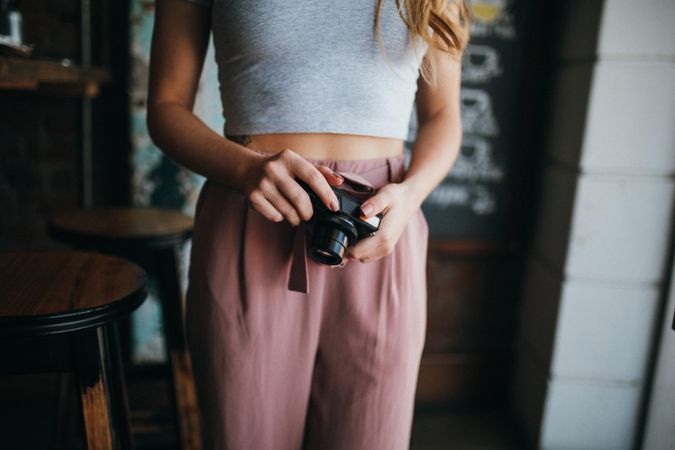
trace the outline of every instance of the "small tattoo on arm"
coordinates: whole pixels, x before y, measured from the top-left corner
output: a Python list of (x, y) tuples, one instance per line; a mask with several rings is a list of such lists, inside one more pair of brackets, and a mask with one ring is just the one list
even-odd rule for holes
[(226, 135), (227, 138), (244, 146), (247, 146), (251, 141), (250, 135)]

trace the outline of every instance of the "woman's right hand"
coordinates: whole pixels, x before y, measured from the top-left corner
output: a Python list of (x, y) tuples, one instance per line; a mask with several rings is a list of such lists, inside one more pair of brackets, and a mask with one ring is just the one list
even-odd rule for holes
[(335, 211), (339, 209), (338, 201), (330, 186), (342, 184), (343, 178), (325, 166), (315, 166), (294, 151), (287, 149), (273, 155), (256, 159), (251, 166), (242, 189), (252, 207), (269, 220), (276, 222), (286, 220), (294, 226), (299, 225), (301, 221), (308, 221), (313, 215), (312, 203), (308, 194), (295, 180), (296, 177), (307, 183), (329, 209)]

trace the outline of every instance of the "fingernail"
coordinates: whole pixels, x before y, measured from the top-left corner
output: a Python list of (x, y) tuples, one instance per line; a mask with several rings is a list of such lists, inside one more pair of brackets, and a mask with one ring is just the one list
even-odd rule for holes
[(339, 209), (339, 204), (336, 198), (331, 201), (331, 209), (334, 211), (338, 211)]
[(372, 214), (373, 210), (373, 206), (370, 204), (365, 204), (361, 206), (361, 209), (364, 214), (364, 215), (369, 216)]
[(342, 181), (344, 181), (344, 178), (339, 174), (334, 171), (331, 170), (332, 174), (337, 178)]

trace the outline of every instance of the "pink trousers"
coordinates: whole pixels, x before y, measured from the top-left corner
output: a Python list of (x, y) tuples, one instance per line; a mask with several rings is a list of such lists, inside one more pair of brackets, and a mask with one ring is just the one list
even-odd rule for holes
[[(297, 250), (305, 228), (271, 222), (249, 206), (243, 194), (208, 179), (198, 197), (190, 262), (186, 309), (186, 331), (202, 418), (204, 449), (262, 450), (333, 449), (356, 450), (392, 450), (409, 448), (416, 384), (426, 325), (426, 261), (428, 229), (422, 210), (416, 210), (392, 253), (381, 259), (365, 263), (350, 261), (343, 267), (332, 267), (316, 263)], [(308, 161), (329, 166), (335, 171), (356, 173), (377, 187), (402, 180), (404, 173), (403, 156), (355, 161)], [(290, 284), (298, 285), (297, 277), (307, 293), (289, 289)]]

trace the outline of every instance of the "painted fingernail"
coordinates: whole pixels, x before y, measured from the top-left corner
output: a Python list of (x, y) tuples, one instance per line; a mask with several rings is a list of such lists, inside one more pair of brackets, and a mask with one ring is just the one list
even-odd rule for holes
[(365, 216), (369, 216), (372, 214), (373, 210), (373, 206), (370, 204), (365, 204), (361, 206), (361, 209), (363, 213)]
[(336, 172), (331, 170), (332, 174), (337, 178), (342, 181), (344, 181), (344, 179), (341, 175)]

